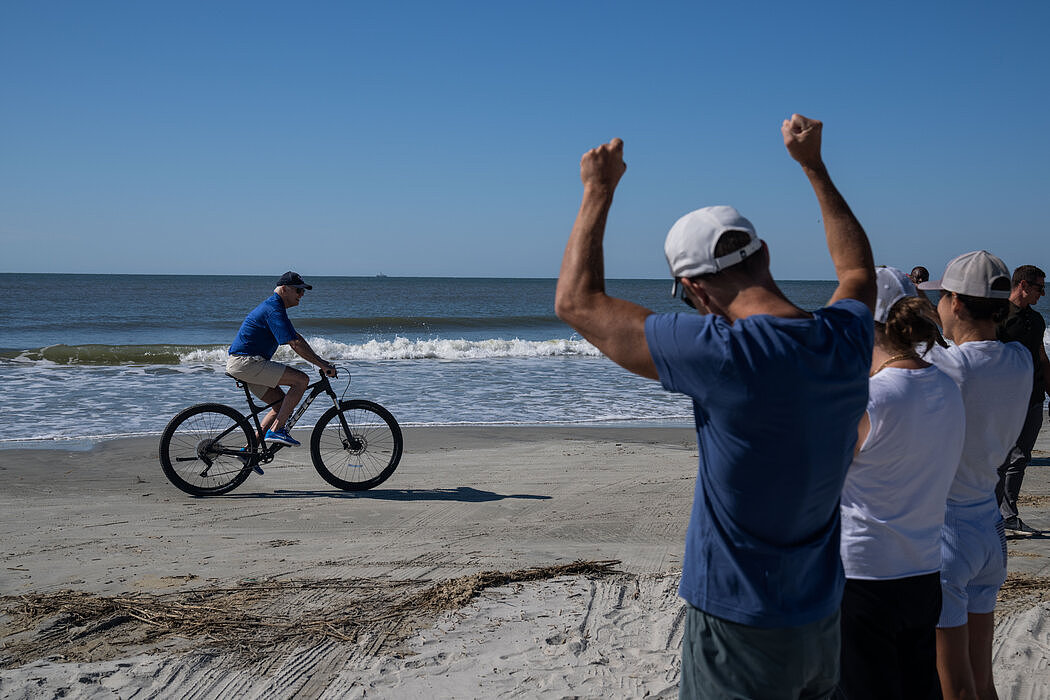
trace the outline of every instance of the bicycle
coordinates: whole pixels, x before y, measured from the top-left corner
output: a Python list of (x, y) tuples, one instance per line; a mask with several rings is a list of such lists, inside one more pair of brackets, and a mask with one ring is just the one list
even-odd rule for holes
[[(258, 465), (269, 463), (285, 445), (264, 440), (259, 415), (278, 404), (280, 400), (265, 406), (256, 405), (246, 384), (228, 374), (244, 392), (254, 424), (254, 429), (244, 414), (229, 406), (217, 403), (202, 403), (184, 409), (169, 421), (161, 436), (159, 456), (164, 475), (180, 490), (196, 496), (223, 495), (243, 483)], [(316, 423), (310, 438), (310, 453), (314, 468), (326, 482), (341, 490), (356, 491), (371, 489), (387, 480), (394, 472), (402, 456), (403, 438), (400, 427), (391, 413), (379, 404), (361, 399), (344, 401), (336, 395), (327, 376), (321, 370), (320, 379), (307, 387), (309, 392), (284, 425), (289, 431), (319, 395), (325, 392), (332, 400), (333, 406), (325, 411)]]

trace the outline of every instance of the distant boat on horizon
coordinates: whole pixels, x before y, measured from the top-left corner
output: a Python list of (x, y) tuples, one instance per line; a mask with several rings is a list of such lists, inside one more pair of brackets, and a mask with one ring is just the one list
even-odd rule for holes
[(384, 278), (388, 277), (386, 275), (382, 273), (375, 274), (377, 278)]

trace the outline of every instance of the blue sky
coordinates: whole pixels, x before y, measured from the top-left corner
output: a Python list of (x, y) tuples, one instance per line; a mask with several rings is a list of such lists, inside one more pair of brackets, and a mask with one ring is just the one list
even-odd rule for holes
[(878, 264), (927, 265), (936, 276), (956, 253), (987, 247), (1013, 267), (1027, 262), (1047, 267), (1050, 49), (1050, 4), (1043, 2), (718, 3), (692, 2), (264, 2), (3, 0), (0, 11), (0, 272), (274, 274), (290, 268), (311, 275), (555, 277), (580, 197), (578, 161), (584, 150), (616, 136), (623, 138), (628, 166), (613, 206), (606, 241), (606, 270), (609, 277), (667, 277), (662, 240), (677, 216), (702, 205), (731, 203), (752, 220), (771, 247), (774, 276), (786, 279), (832, 279), (817, 207), (804, 176), (783, 149), (778, 125), (794, 111), (825, 121), (825, 159), (833, 177), (870, 235)]

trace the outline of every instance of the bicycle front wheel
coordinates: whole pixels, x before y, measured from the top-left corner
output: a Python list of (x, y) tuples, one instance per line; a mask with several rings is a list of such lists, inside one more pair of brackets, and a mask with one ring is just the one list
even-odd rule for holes
[[(160, 441), (159, 455), (164, 475), (177, 487), (187, 493), (198, 496), (220, 495), (228, 492), (244, 482), (252, 470), (251, 460), (255, 452), (255, 432), (243, 415), (231, 407), (219, 404), (199, 404), (185, 409), (174, 417), (165, 428)], [(239, 455), (243, 448), (248, 448)]]
[(396, 468), (402, 455), (403, 441), (401, 429), (392, 415), (380, 405), (365, 400), (355, 400), (341, 403), (338, 409), (334, 406), (324, 413), (318, 421), (311, 436), (311, 456), (315, 468), (324, 480), (339, 489), (350, 491), (371, 489), (387, 480)]

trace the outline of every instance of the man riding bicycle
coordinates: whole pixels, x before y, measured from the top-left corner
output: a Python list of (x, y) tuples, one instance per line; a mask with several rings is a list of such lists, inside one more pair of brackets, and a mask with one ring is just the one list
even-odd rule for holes
[[(291, 446), (301, 445), (285, 431), (284, 425), (308, 387), (309, 379), (305, 372), (271, 360), (279, 345), (286, 344), (303, 359), (317, 366), (329, 377), (337, 376), (337, 367), (316, 354), (307, 341), (295, 331), (288, 317), (286, 310), (299, 304), (306, 290), (312, 289), (297, 272), (289, 271), (281, 276), (272, 295), (261, 303), (247, 315), (230, 347), (226, 370), (232, 376), (245, 383), (252, 392), (267, 404), (281, 403), (277, 409), (272, 409), (261, 422), (261, 430), (265, 432), (265, 440)], [(282, 391), (281, 386), (289, 387), (287, 392)]]

